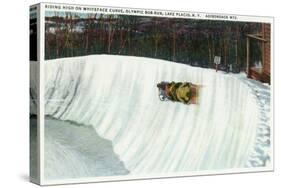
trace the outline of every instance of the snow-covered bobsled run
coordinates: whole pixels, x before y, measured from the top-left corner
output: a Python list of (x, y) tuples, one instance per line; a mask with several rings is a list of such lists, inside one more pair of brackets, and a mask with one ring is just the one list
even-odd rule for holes
[[(101, 137), (112, 141), (114, 151), (131, 174), (157, 174), (188, 171), (244, 168), (254, 166), (264, 166), (269, 159), (267, 152), (270, 146), (268, 122), (264, 124), (264, 128), (260, 127), (260, 109), (256, 98), (244, 75), (234, 75), (217, 73), (213, 70), (193, 67), (161, 60), (137, 57), (105, 55), (93, 55), (90, 56), (49, 60), (45, 62), (45, 114), (60, 120), (69, 120), (80, 124), (93, 126)], [(161, 102), (158, 97), (158, 90), (156, 85), (164, 80), (172, 80), (178, 82), (190, 82), (202, 86), (198, 105), (184, 105), (180, 103)], [(264, 91), (268, 91), (269, 87), (259, 86), (259, 82), (252, 85)], [(263, 131), (266, 136), (261, 136), (259, 131)], [(256, 142), (263, 139), (262, 143)]]

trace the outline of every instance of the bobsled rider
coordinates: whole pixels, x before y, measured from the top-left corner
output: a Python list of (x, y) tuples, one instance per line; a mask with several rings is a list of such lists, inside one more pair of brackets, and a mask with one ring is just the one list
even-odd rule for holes
[(172, 101), (181, 102), (185, 104), (197, 104), (198, 96), (198, 89), (201, 87), (194, 84), (187, 82), (162, 82), (160, 83), (158, 83), (157, 86), (159, 90), (159, 96), (160, 100), (165, 101), (163, 100), (168, 100)]

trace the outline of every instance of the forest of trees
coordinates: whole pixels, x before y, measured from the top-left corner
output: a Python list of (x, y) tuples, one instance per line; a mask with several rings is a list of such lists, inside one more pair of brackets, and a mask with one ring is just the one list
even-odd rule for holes
[[(46, 17), (45, 32), (45, 59), (49, 59), (97, 54), (102, 54), (125, 55), (147, 57), (167, 60), (187, 64), (209, 68), (213, 67), (214, 56), (221, 56), (220, 70), (227, 70), (230, 64), (233, 72), (238, 72), (245, 68), (246, 51), (246, 38), (245, 34), (252, 33), (259, 33), (262, 25), (259, 23), (220, 21), (171, 18), (118, 15), (90, 14), (82, 15), (78, 13), (67, 12), (63, 15), (54, 12), (51, 16)], [(253, 43), (251, 55), (254, 61), (259, 61), (261, 57), (261, 52), (258, 44)]]

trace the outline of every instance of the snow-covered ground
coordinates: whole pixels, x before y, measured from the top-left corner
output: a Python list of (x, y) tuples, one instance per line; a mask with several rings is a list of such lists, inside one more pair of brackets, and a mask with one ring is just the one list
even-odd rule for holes
[(45, 174), (46, 179), (50, 180), (78, 178), (77, 177), (83, 178), (97, 176), (111, 176), (128, 174), (128, 171), (113, 151), (111, 142), (98, 136), (95, 130), (91, 127), (67, 121), (61, 121), (47, 117), (46, 118), (45, 123), (46, 127), (45, 132), (45, 138), (47, 141), (45, 144), (45, 155), (47, 160), (45, 162), (46, 169)]
[[(198, 68), (157, 59), (123, 56), (93, 55), (90, 56), (49, 60), (45, 62), (45, 114), (59, 120), (69, 120), (80, 124), (92, 126), (101, 137), (111, 141), (115, 152), (119, 157), (130, 174), (142, 175), (192, 171), (234, 169), (268, 165), (270, 158), (270, 88), (258, 82), (246, 79), (244, 74), (226, 74), (209, 69)], [(162, 81), (186, 81), (203, 86), (200, 92), (199, 105), (184, 105), (180, 103), (164, 102), (159, 100), (156, 84)], [(63, 162), (68, 155), (67, 150), (67, 144), (83, 146), (78, 143), (67, 143), (60, 149), (65, 155), (58, 155), (51, 151), (55, 145), (51, 145), (54, 141), (46, 135), (47, 155), (56, 155), (51, 157)], [(53, 167), (50, 161), (45, 161), (47, 172)], [(60, 163), (62, 169), (69, 163)], [(90, 156), (80, 156), (82, 160)], [(77, 137), (84, 136), (77, 133)], [(87, 146), (87, 151), (92, 148)]]

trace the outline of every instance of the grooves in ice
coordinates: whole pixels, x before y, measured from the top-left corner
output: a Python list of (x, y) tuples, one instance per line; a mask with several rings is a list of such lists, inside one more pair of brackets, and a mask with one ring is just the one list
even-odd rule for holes
[[(49, 60), (45, 62), (45, 114), (60, 120), (67, 120), (86, 125), (91, 125), (101, 137), (112, 141), (114, 151), (119, 157), (131, 174), (157, 174), (188, 171), (244, 168), (259, 166), (265, 166), (270, 160), (269, 154), (270, 142), (270, 90), (268, 86), (247, 79), (244, 74), (235, 75), (231, 74), (217, 73), (213, 70), (193, 67), (161, 60), (137, 57), (105, 55), (93, 55), (89, 56)], [(203, 86), (200, 94), (199, 105), (185, 105), (180, 103), (166, 102), (161, 102), (158, 97), (157, 83), (163, 81), (187, 81)]]

